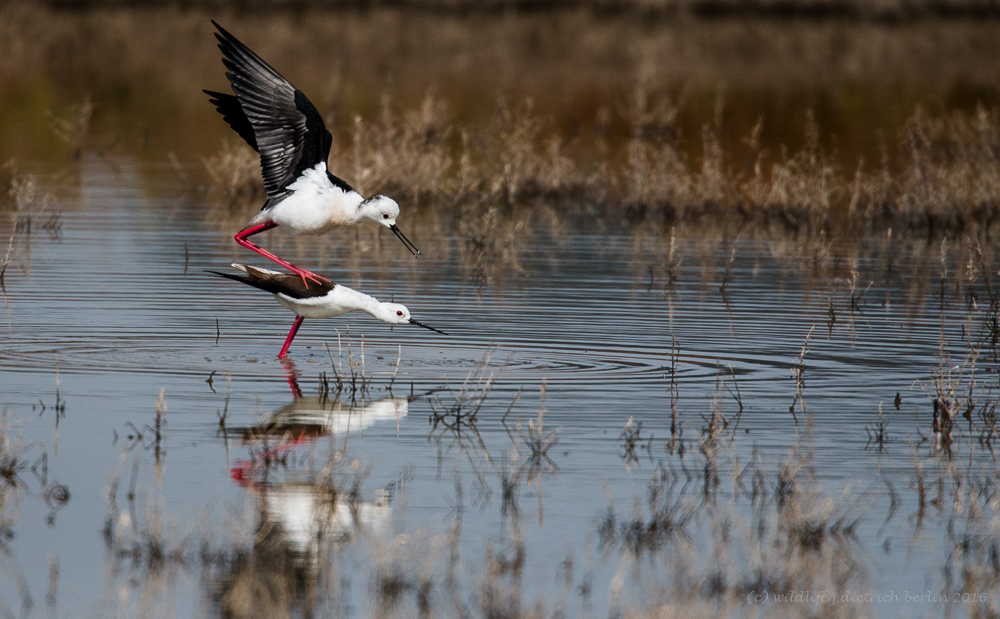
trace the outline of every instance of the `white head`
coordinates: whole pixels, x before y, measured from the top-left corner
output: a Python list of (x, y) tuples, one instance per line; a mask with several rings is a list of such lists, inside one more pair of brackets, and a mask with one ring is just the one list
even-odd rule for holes
[(399, 206), (394, 200), (383, 195), (375, 195), (361, 203), (358, 208), (357, 221), (373, 221), (385, 226), (393, 232), (415, 257), (421, 252), (405, 237), (396, 224), (396, 219), (399, 214)]
[(376, 222), (390, 228), (396, 225), (396, 219), (399, 214), (399, 206), (394, 200), (383, 195), (376, 195), (364, 201), (359, 205), (358, 219), (372, 221)]
[(382, 321), (391, 324), (407, 324), (410, 320), (410, 315), (409, 311), (404, 305), (394, 303), (384, 302), (379, 304), (379, 312), (376, 317)]
[(411, 318), (409, 311), (404, 305), (386, 302), (381, 302), (373, 315), (381, 321), (391, 324), (412, 324), (446, 335), (447, 334), (434, 328), (419, 322)]

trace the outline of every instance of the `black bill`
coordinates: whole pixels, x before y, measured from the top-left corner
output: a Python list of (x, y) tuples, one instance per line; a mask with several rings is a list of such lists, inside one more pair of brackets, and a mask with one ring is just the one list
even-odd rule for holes
[(403, 234), (396, 224), (389, 225), (389, 229), (401, 240), (412, 255), (416, 256), (420, 254), (420, 252)]
[(424, 324), (419, 322), (414, 319), (410, 318), (409, 323), (431, 330), (444, 335), (449, 335), (444, 332)]

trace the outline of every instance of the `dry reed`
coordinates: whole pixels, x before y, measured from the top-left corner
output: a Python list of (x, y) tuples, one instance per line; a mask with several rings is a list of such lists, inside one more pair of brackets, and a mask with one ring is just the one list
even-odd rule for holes
[[(1000, 111), (981, 108), (971, 115), (956, 113), (940, 119), (919, 108), (906, 124), (895, 156), (907, 163), (894, 172), (888, 166), (869, 172), (862, 161), (849, 177), (819, 143), (820, 128), (811, 116), (805, 121), (803, 148), (774, 158), (752, 134), (749, 170), (727, 152), (711, 126), (702, 131), (702, 158), (690, 161), (677, 137), (679, 128), (669, 125), (677, 112), (667, 107), (653, 119), (637, 119), (622, 160), (608, 159), (587, 163), (592, 153), (568, 148), (556, 137), (542, 138), (544, 121), (527, 104), (515, 113), (500, 105), (496, 125), (480, 135), (463, 128), (460, 141), (449, 134), (453, 126), (442, 104), (429, 96), (418, 111), (395, 115), (387, 105), (374, 123), (355, 117), (353, 137), (338, 143), (330, 162), (364, 194), (385, 193), (412, 204), (439, 227), (452, 220), (479, 269), (498, 260), (517, 266), (509, 250), (524, 229), (550, 211), (561, 216), (595, 214), (613, 219), (720, 224), (730, 222), (739, 227), (775, 228), (806, 234), (847, 230), (910, 229), (935, 236), (991, 230), (1000, 215)], [(227, 146), (210, 161), (209, 170), (229, 204), (236, 195), (260, 196), (260, 178), (250, 176), (249, 148)], [(240, 215), (246, 216), (259, 206), (256, 197)], [(664, 131), (649, 131), (650, 122)]]

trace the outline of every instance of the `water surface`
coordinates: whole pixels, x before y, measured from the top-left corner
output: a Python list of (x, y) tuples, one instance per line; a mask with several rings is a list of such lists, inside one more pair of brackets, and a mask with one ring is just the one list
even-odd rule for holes
[[(624, 595), (616, 583), (625, 550), (600, 542), (600, 525), (612, 504), (620, 516), (631, 514), (655, 477), (670, 475), (681, 504), (704, 507), (740, 494), (732, 479), (755, 455), (771, 472), (800, 444), (817, 489), (858, 523), (846, 539), (869, 592), (962, 592), (968, 585), (947, 574), (957, 516), (941, 503), (925, 513), (915, 487), (915, 461), (985, 476), (996, 467), (988, 451), (967, 436), (957, 463), (919, 440), (931, 427), (934, 370), (966, 362), (966, 334), (982, 335), (987, 293), (982, 280), (960, 281), (970, 254), (946, 250), (944, 280), (937, 248), (882, 239), (829, 242), (679, 235), (672, 262), (667, 255), (668, 235), (600, 230), (591, 222), (565, 222), (558, 232), (540, 229), (519, 239), (515, 257), (485, 256), (493, 276), (486, 285), (472, 276), (464, 239), (399, 220), (424, 255), (415, 260), (393, 239), (340, 232), (304, 244), (272, 237), (265, 241), (304, 266), (382, 299), (405, 303), (414, 317), (450, 334), (384, 325), (365, 315), (306, 321), (285, 363), (274, 358), (294, 317), (266, 294), (207, 274), (237, 260), (269, 266), (235, 245), (210, 196), (186, 193), (168, 169), (88, 156), (59, 178), (38, 170), (59, 225), (17, 232), (4, 284), (6, 335), (0, 351), (0, 399), (14, 435), (21, 433), (28, 464), (12, 497), (1, 594), (5, 612), (45, 612), (53, 563), (58, 563), (58, 612), (217, 616), (239, 578), (210, 562), (175, 562), (166, 580), (122, 553), (130, 533), (154, 527), (158, 513), (175, 548), (210, 537), (214, 548), (252, 546), (272, 533), (297, 559), (307, 591), (336, 591), (331, 597), (301, 595), (291, 611), (368, 617), (385, 562), (419, 565), (430, 551), (447, 554), (435, 536), (451, 535), (464, 571), (484, 574), (483, 558), (525, 547), (522, 599), (601, 616), (644, 595), (629, 570)], [(368, 390), (333, 394), (322, 383), (362, 359)], [(723, 447), (709, 457), (703, 447), (713, 409), (727, 418)], [(693, 548), (707, 550), (707, 515), (686, 525)], [(997, 365), (983, 354), (977, 386), (987, 401)], [(882, 408), (891, 442), (880, 450), (870, 442)], [(666, 548), (652, 562), (666, 572), (686, 555)], [(457, 423), (455, 402), (474, 408), (482, 395), (476, 420)], [(440, 576), (431, 599), (447, 608), (447, 577)], [(531, 436), (541, 437), (546, 457), (531, 463)], [(897, 605), (860, 605), (881, 616), (898, 616)], [(337, 576), (325, 589), (313, 581), (332, 565)], [(723, 472), (717, 488), (705, 483), (706, 466)], [(56, 483), (70, 491), (65, 505), (51, 498)], [(342, 544), (334, 557), (318, 549), (331, 538)], [(794, 370), (802, 361), (804, 383), (799, 401)], [(519, 466), (523, 472), (512, 489), (504, 487)], [(474, 577), (459, 597), (474, 598)], [(404, 589), (405, 604), (416, 604), (416, 593)], [(949, 612), (968, 613), (973, 606), (957, 604)], [(328, 494), (333, 478), (345, 495)], [(672, 385), (678, 423), (671, 418)], [(917, 614), (938, 611), (916, 604)]]

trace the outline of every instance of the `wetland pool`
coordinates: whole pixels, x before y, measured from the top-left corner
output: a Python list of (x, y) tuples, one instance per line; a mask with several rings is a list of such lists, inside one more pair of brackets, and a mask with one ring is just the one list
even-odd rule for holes
[[(974, 245), (885, 237), (857, 240), (721, 237), (705, 232), (602, 228), (597, 222), (564, 222), (517, 235), (507, 252), (479, 256), (453, 232), (402, 214), (399, 225), (423, 252), (414, 260), (387, 231), (336, 232), (317, 241), (257, 237), (296, 263), (379, 298), (405, 303), (415, 318), (449, 333), (387, 326), (365, 315), (305, 321), (285, 363), (275, 358), (293, 317), (264, 293), (204, 273), (238, 261), (271, 266), (232, 243), (237, 225), (221, 225), (209, 197), (184, 192), (168, 167), (87, 156), (67, 173), (38, 172), (40, 190), (52, 195), (29, 229), (3, 217), (0, 233), (12, 242), (3, 287), (5, 334), (0, 351), (0, 405), (5, 413), (0, 505), (0, 614), (7, 616), (486, 616), (500, 608), (512, 616), (643, 614), (674, 607), (692, 616), (815, 616), (827, 595), (862, 594), (828, 612), (832, 616), (985, 616), (999, 607), (997, 467), (991, 451), (996, 397), (996, 255)], [(935, 420), (952, 405), (965, 407), (948, 444)], [(762, 604), (754, 597), (807, 590), (812, 601)]]

